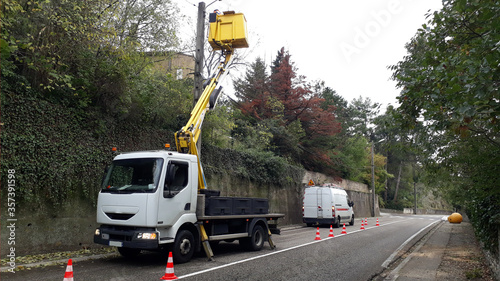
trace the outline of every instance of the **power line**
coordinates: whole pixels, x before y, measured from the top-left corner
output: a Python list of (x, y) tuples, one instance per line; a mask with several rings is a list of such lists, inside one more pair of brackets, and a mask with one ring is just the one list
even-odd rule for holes
[(193, 6), (196, 6), (196, 4), (189, 2), (191, 1), (185, 0), (184, 0), (185, 2)]

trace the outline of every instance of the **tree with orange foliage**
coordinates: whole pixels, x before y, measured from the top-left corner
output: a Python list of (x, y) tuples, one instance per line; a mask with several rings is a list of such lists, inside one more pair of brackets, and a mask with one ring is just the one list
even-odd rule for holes
[(313, 92), (305, 81), (305, 77), (297, 75), (290, 54), (282, 48), (279, 52), (271, 68), (271, 74), (267, 76), (265, 64), (259, 58), (251, 66), (244, 79), (235, 80), (237, 102), (237, 108), (241, 111), (242, 119), (246, 120), (248, 126), (256, 126), (257, 124), (273, 137), (268, 148), (278, 155), (290, 158), (303, 165), (307, 169), (331, 173), (335, 173), (335, 167), (329, 156), (329, 150), (332, 146), (332, 137), (341, 130), (340, 124), (336, 121), (334, 112), (335, 108), (331, 105), (325, 105), (325, 100), (318, 94)]

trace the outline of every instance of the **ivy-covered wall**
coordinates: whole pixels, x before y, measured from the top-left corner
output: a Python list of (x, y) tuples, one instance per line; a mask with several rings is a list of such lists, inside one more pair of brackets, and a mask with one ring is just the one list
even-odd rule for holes
[[(60, 103), (55, 103), (26, 94), (14, 94), (2, 91), (1, 133), (1, 206), (2, 223), (1, 234), (2, 239), (1, 252), (6, 253), (10, 246), (15, 246), (17, 255), (48, 251), (74, 249), (90, 243), (95, 225), (95, 208), (99, 186), (105, 166), (112, 160), (114, 154), (111, 149), (115, 145), (120, 151), (127, 151), (160, 148), (171, 139), (172, 132), (112, 119), (101, 118), (99, 112), (80, 111)], [(15, 220), (15, 245), (9, 245), (5, 239), (12, 233), (5, 226), (7, 219)]]

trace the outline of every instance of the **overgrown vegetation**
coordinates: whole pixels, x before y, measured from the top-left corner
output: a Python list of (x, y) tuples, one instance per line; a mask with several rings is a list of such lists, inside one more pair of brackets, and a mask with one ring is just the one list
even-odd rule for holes
[(444, 6), (443, 10), (432, 14), (429, 20), (406, 46), (409, 53), (403, 60), (393, 67), (394, 77), (402, 91), (398, 99), (402, 103), (396, 114), (404, 127), (413, 131), (411, 142), (420, 148), (415, 152), (415, 158), (426, 174), (426, 181), (445, 191), (456, 207), (465, 208), (475, 227), (476, 232), (486, 247), (498, 255), (498, 233), (500, 226), (500, 191), (499, 187), (500, 161), (500, 125), (499, 75), (500, 55), (498, 42), (500, 41), (500, 21), (497, 15), (500, 11), (500, 1), (477, 1), (454, 0), (443, 2)]

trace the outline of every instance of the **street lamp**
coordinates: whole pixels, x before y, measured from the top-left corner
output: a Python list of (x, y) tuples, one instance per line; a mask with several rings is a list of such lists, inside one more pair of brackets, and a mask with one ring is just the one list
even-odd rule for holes
[(372, 182), (371, 184), (372, 188), (372, 217), (375, 217), (376, 215), (375, 205), (376, 201), (375, 183), (374, 166), (374, 143), (372, 140), (371, 151), (371, 164)]
[[(375, 217), (376, 215), (376, 199), (375, 182), (374, 163), (374, 143), (372, 140), (371, 145), (371, 174), (372, 179), (371, 183), (372, 191), (372, 207), (371, 214), (372, 212), (372, 217)], [(378, 141), (376, 142), (379, 143), (385, 141), (385, 139), (382, 139)]]

